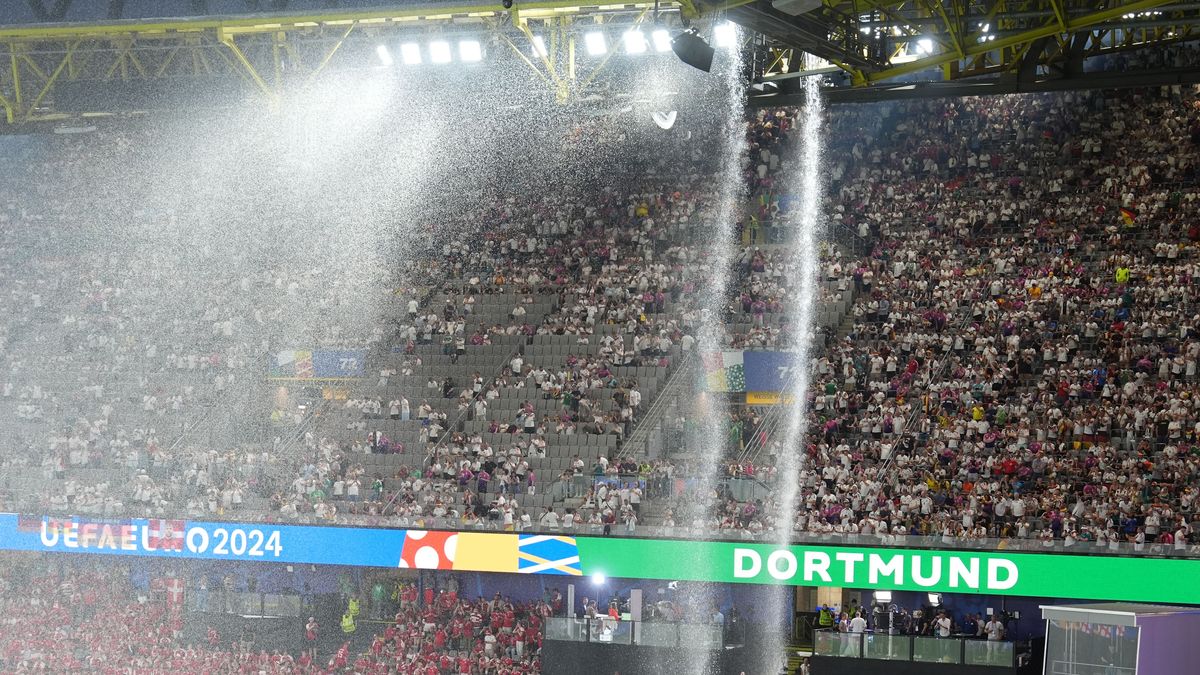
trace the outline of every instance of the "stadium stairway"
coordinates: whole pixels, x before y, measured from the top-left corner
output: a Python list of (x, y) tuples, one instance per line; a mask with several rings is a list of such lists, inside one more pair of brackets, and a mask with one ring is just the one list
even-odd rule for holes
[(790, 675), (799, 672), (800, 666), (804, 659), (812, 655), (811, 645), (789, 644), (786, 650), (786, 660), (787, 668), (786, 672)]

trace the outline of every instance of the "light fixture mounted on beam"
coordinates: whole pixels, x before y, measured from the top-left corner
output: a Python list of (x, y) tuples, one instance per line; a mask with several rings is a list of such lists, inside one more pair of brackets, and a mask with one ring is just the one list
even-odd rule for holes
[(715, 51), (698, 33), (693, 27), (676, 35), (671, 41), (671, 48), (678, 57), (686, 64), (706, 72), (710, 72)]

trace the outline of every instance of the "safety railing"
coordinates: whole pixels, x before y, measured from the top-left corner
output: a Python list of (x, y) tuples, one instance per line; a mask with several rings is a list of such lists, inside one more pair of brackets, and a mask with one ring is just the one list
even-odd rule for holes
[(578, 618), (570, 617), (550, 617), (546, 619), (544, 638), (551, 641), (584, 642), (613, 645), (637, 645), (651, 647), (684, 648), (695, 650), (720, 650), (724, 643), (723, 626), (719, 624), (685, 623), (623, 620), (607, 616)]
[(668, 412), (675, 408), (678, 399), (686, 386), (696, 374), (693, 369), (696, 362), (695, 351), (682, 354), (678, 361), (672, 364), (673, 372), (630, 436), (623, 443), (620, 457), (647, 457), (652, 434), (665, 432), (665, 419)]
[(832, 629), (816, 631), (814, 638), (813, 656), (976, 666), (1015, 669), (1018, 661), (1017, 643), (997, 640), (986, 640), (965, 636), (936, 637), (870, 632), (843, 632)]

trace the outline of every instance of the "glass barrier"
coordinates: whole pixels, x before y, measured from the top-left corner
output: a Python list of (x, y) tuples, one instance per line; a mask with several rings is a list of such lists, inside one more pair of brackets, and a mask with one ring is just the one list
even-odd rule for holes
[(862, 654), (863, 633), (843, 633), (836, 631), (819, 631), (816, 635), (814, 654), (824, 656), (831, 656), (849, 658), (860, 658)]
[(684, 647), (712, 650), (720, 649), (724, 645), (722, 626), (713, 624), (681, 624), (665, 622), (641, 622), (617, 620), (607, 617), (597, 617), (592, 619), (565, 617), (548, 617), (545, 624), (545, 639), (550, 640), (625, 645), (633, 644), (662, 647)]
[(911, 640), (909, 636), (882, 634), (867, 634), (864, 640), (864, 658), (884, 660), (899, 660), (906, 661), (910, 660), (911, 650)]
[(638, 643), (645, 646), (668, 647), (675, 648), (678, 644), (679, 638), (676, 623), (642, 622)]
[(879, 660), (972, 665), (1014, 669), (1017, 662), (1017, 643), (1003, 641), (988, 641), (962, 637), (939, 638), (935, 637), (898, 635), (868, 632), (864, 634), (842, 633), (828, 628), (814, 632), (814, 655), (847, 658), (863, 658)]
[(951, 638), (942, 638), (914, 636), (913, 641), (912, 660), (916, 662), (924, 662), (954, 664), (962, 664), (962, 640)]
[(548, 640), (567, 641), (582, 641), (584, 637), (581, 627), (581, 621), (576, 619), (563, 617), (547, 617), (544, 628), (544, 638)]
[(679, 645), (691, 648), (710, 650), (720, 649), (724, 645), (722, 625), (688, 624), (678, 624)]
[(300, 616), (302, 610), (300, 596), (290, 595), (264, 594), (262, 597), (262, 613), (266, 616)]
[(1048, 622), (1046, 641), (1046, 673), (1053, 675), (1068, 675), (1098, 673), (1105, 675), (1134, 675), (1137, 669), (1140, 629), (1136, 627), (1113, 626), (1082, 621), (1068, 621), (1060, 619), (1053, 619)]
[(1015, 660), (1015, 643), (989, 640), (969, 640), (965, 642), (964, 663), (968, 665), (999, 666), (1013, 667)]
[(609, 618), (595, 618), (590, 623), (589, 641), (605, 644), (626, 645), (632, 644), (632, 622), (622, 621)]
[(832, 631), (819, 631), (814, 634), (814, 647), (813, 654), (819, 656), (841, 656), (839, 633)]

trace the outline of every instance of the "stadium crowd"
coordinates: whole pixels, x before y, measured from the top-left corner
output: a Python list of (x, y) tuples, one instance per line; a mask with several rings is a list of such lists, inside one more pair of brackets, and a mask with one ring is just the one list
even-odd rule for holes
[[(1005, 98), (1002, 104), (961, 101), (920, 104), (897, 119), (887, 146), (855, 145), (859, 177), (836, 188), (832, 208), (846, 224), (878, 233), (871, 255), (851, 263), (852, 284), (859, 293), (842, 336), (814, 359), (806, 466), (800, 477), (802, 503), (792, 527), (810, 535), (936, 536), (946, 541), (1018, 538), (1069, 546), (1085, 542), (1140, 551), (1181, 552), (1194, 544), (1197, 463), (1196, 360), (1200, 354), (1193, 291), (1197, 239), (1194, 149), (1200, 140), (1195, 93), (1153, 90), (1126, 97), (1086, 94)], [(760, 532), (771, 528), (776, 509), (766, 501), (723, 503), (722, 529)], [(762, 475), (761, 465), (734, 467), (734, 472)], [(771, 453), (783, 452), (772, 438)]]
[(252, 630), (231, 636), (220, 635), (224, 627), (209, 626), (201, 643), (185, 641), (184, 593), (156, 593), (130, 586), (128, 570), (84, 565), (40, 566), (10, 557), (2, 563), (6, 574), (0, 575), (0, 605), (5, 613), (0, 625), (0, 671), (13, 674), (82, 672), (155, 674), (174, 673), (301, 675), (400, 673), (407, 675), (513, 675), (539, 672), (543, 622), (553, 611), (546, 600), (521, 605), (499, 596), (469, 600), (451, 592), (419, 594), (411, 583), (403, 588), (397, 612), (380, 632), (366, 641), (354, 639), (355, 628), (345, 633), (335, 626), (330, 649), (317, 648), (331, 643), (320, 634), (325, 630), (310, 617), (303, 625), (305, 648), (295, 653), (275, 645), (269, 650), (257, 642)]
[[(45, 480), (31, 503), (48, 511), (106, 515), (133, 513), (484, 527), (636, 531), (639, 524), (707, 535), (754, 536), (776, 528), (775, 465), (783, 447), (769, 410), (732, 407), (724, 475), (764, 486), (757, 498), (737, 498), (729, 482), (699, 499), (686, 488), (703, 468), (687, 457), (630, 458), (618, 450), (547, 476), (532, 468), (556, 436), (628, 436), (652, 404), (637, 378), (616, 374), (616, 368), (649, 367), (665, 372), (694, 347), (704, 317), (695, 294), (711, 273), (708, 241), (716, 230), (715, 166), (685, 147), (671, 147), (642, 182), (595, 191), (491, 197), (449, 213), (441, 226), (479, 235), (431, 244), (428, 255), (406, 258), (399, 273), (380, 263), (362, 274), (360, 283), (324, 283), (326, 269), (304, 256), (235, 278), (171, 276), (183, 259), (158, 247), (147, 268), (89, 259), (85, 250), (4, 257), (4, 394), (14, 426), (4, 467), (39, 467)], [(1184, 552), (1194, 543), (1200, 437), (1200, 307), (1195, 149), (1200, 140), (1197, 96), (1192, 90), (1149, 89), (1123, 94), (1092, 92), (880, 104), (840, 114), (828, 124), (827, 242), (822, 251), (821, 303), (850, 302), (845, 320), (817, 331), (799, 508), (790, 527), (808, 535), (934, 536), (949, 544), (1020, 539), (1049, 546), (1091, 544)], [(766, 111), (750, 120), (745, 175), (747, 200), (724, 326), (731, 349), (785, 348), (787, 301), (799, 283), (784, 245), (793, 207), (785, 180), (796, 163), (796, 111)], [(338, 402), (337, 415), (278, 409), (274, 440), (219, 447), (176, 441), (194, 420), (240, 392), (263, 389), (256, 366), (287, 331), (299, 331), (309, 344), (366, 349), (373, 359), (401, 355), (399, 369), (384, 368)], [(457, 381), (432, 371), (421, 350), (435, 344), (454, 359), (514, 339), (525, 344), (546, 335), (571, 336), (579, 349), (552, 361), (535, 360), (517, 349), (502, 368)], [(49, 200), (40, 212), (14, 189), (0, 196), (6, 252), (23, 251), (75, 213), (74, 202)], [(632, 487), (588, 490), (547, 510), (522, 506), (549, 483), (625, 475), (645, 479)], [(375, 429), (381, 419), (419, 423), (416, 448)], [(79, 169), (48, 161), (28, 172), (33, 196), (57, 172)], [(515, 418), (499, 418), (496, 401), (532, 389)], [(383, 475), (363, 458), (398, 453), (405, 461)], [(201, 299), (191, 313), (174, 311), (161, 299), (185, 294)], [(388, 397), (393, 379), (427, 378), (426, 386)], [(484, 436), (510, 436), (503, 448)], [(503, 301), (503, 317), (484, 311)], [(10, 486), (12, 503), (30, 504)]]

